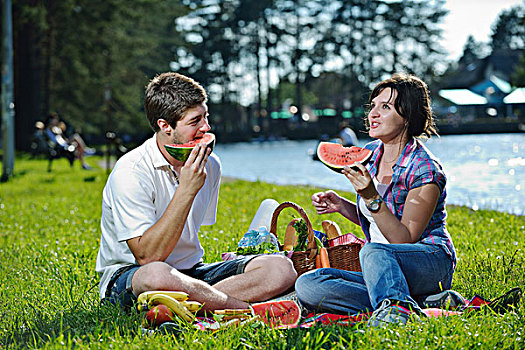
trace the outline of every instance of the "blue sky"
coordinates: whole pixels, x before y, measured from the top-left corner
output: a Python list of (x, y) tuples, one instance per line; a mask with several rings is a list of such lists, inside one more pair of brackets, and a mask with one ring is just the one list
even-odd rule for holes
[(445, 7), (450, 11), (443, 22), (444, 36), (442, 44), (449, 53), (449, 58), (454, 60), (460, 57), (462, 53), (464, 45), (469, 35), (473, 35), (477, 41), (488, 42), (491, 32), (491, 27), (501, 11), (520, 4), (524, 4), (525, 0), (447, 0)]

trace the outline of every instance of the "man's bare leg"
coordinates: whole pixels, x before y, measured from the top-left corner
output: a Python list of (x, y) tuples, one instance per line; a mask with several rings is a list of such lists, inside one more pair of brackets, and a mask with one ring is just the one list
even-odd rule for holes
[(255, 258), (248, 263), (243, 274), (233, 276), (219, 282), (212, 286), (204, 282), (190, 277), (181, 273), (164, 262), (156, 262), (145, 265), (138, 269), (133, 277), (132, 285), (135, 295), (151, 290), (170, 290), (183, 291), (189, 294), (193, 300), (203, 303), (203, 310), (232, 309), (243, 309), (248, 308), (248, 302), (264, 301), (282, 293), (292, 287), (297, 277), (297, 274), (290, 260), (280, 255), (263, 255)]
[(293, 286), (297, 277), (297, 274), (291, 261), (283, 256), (279, 255), (262, 255), (255, 258), (248, 263), (243, 274), (233, 276), (216, 283), (213, 287), (222, 292), (237, 299), (251, 302), (264, 301), (276, 296), (284, 292)]
[(162, 262), (155, 262), (141, 266), (135, 273), (132, 280), (132, 288), (136, 296), (145, 291), (156, 290), (166, 290), (181, 291), (185, 292), (191, 296), (191, 300), (197, 301), (203, 304), (203, 311), (232, 308), (239, 309), (244, 309), (249, 307), (248, 303), (231, 296), (217, 289), (202, 281), (190, 277), (181, 273), (167, 264)]

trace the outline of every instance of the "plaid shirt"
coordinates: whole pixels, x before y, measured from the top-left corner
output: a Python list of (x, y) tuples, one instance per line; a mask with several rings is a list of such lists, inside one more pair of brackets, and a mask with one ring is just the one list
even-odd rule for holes
[[(456, 263), (456, 256), (452, 240), (445, 226), (447, 213), (445, 208), (446, 192), (446, 177), (441, 166), (438, 161), (424, 145), (416, 139), (412, 139), (407, 144), (393, 167), (393, 173), (391, 182), (387, 190), (383, 195), (383, 199), (392, 213), (400, 220), (403, 214), (406, 198), (410, 190), (430, 183), (436, 183), (440, 190), (440, 195), (434, 212), (418, 243), (437, 245), (441, 245)], [(369, 143), (364, 147), (373, 151), (372, 157), (366, 166), (372, 177), (376, 176), (380, 159), (384, 149), (383, 143), (378, 139)], [(368, 242), (370, 238), (369, 228), (370, 224), (363, 214), (359, 212), (360, 223)]]

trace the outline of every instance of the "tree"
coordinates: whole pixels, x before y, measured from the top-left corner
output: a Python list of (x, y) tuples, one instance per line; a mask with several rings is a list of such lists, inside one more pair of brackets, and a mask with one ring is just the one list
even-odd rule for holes
[[(56, 110), (77, 127), (88, 133), (102, 136), (107, 128), (136, 135), (149, 131), (141, 112), (143, 88), (155, 73), (171, 69), (190, 75), (207, 88), (218, 120), (225, 129), (244, 131), (263, 120), (246, 118), (243, 108), (255, 102), (256, 118), (265, 115), (281, 104), (290, 83), (296, 88), (291, 102), (299, 108), (314, 95), (340, 109), (362, 105), (364, 90), (394, 71), (405, 70), (429, 80), (435, 73), (435, 65), (444, 58), (437, 41), (441, 31), (437, 25), (444, 16), (443, 1), (319, 0), (183, 0), (175, 3), (162, 0), (97, 0), (16, 0), (16, 88), (18, 100), (17, 123), (26, 125), (18, 129), (27, 136), (34, 122), (51, 110)], [(107, 122), (103, 94), (108, 85), (112, 93), (112, 121)], [(335, 83), (327, 86), (313, 82), (322, 76)], [(263, 111), (263, 100), (268, 111)]]
[(501, 12), (492, 27), (492, 32), (490, 44), (493, 53), (498, 50), (512, 49), (510, 50), (525, 49), (525, 6), (519, 5)]
[(425, 80), (429, 80), (436, 74), (435, 67), (445, 60), (443, 49), (439, 44), (439, 40), (442, 30), (438, 25), (442, 20), (448, 11), (444, 9), (444, 0), (436, 1), (419, 1), (381, 2), (377, 9), (377, 21), (379, 41), (379, 47), (382, 57), (374, 57), (382, 60), (383, 69), (382, 75), (391, 74), (398, 71), (403, 71), (416, 74)]
[[(136, 1), (131, 7), (127, 1), (119, 0), (96, 2), (86, 0), (76, 2), (67, 7), (62, 5), (62, 13), (57, 16), (61, 20), (57, 29), (58, 38), (54, 56), (59, 69), (51, 67), (55, 82), (51, 88), (51, 107), (62, 112), (65, 117), (72, 116), (89, 133), (99, 132), (107, 127), (132, 134), (149, 132), (149, 128), (142, 114), (142, 94), (148, 79), (158, 72), (169, 70), (169, 63), (173, 55), (172, 51), (178, 40), (175, 34), (173, 20), (178, 6), (169, 6), (161, 0)], [(110, 86), (112, 93), (112, 105), (114, 117), (110, 125), (106, 125), (103, 101), (103, 94), (106, 86)]]
[(481, 42), (476, 41), (472, 35), (469, 35), (465, 44), (463, 48), (463, 53), (458, 62), (458, 64), (466, 67), (471, 64), (475, 63), (487, 55), (487, 49), (485, 45)]
[[(141, 135), (150, 131), (141, 112), (143, 91), (148, 79), (157, 72), (168, 70), (175, 46), (180, 41), (174, 30), (173, 18), (186, 11), (184, 7), (159, 0), (137, 0), (132, 3), (121, 0), (92, 1), (86, 0), (42, 0), (22, 1), (14, 1), (16, 113), (17, 148), (25, 150), (35, 121), (44, 118), (49, 111), (57, 111), (72, 125), (89, 136), (97, 136), (99, 142), (103, 139), (106, 128), (123, 133)], [(113, 117), (111, 124), (107, 125), (104, 101), (105, 86), (111, 86)]]
[(15, 116), (15, 148), (20, 149), (29, 149), (29, 138), (32, 133), (35, 120), (41, 117), (43, 112), (45, 92), (43, 88), (44, 80), (42, 56), (43, 47), (41, 43), (47, 26), (43, 9), (39, 5), (40, 1), (34, 0), (21, 4), (17, 1), (13, 1), (13, 42), (14, 54)]
[(490, 42), (490, 46), (493, 53), (512, 50), (515, 51), (522, 51), (521, 56), (517, 65), (515, 73), (511, 77), (511, 83), (516, 86), (525, 86), (525, 69), (523, 68), (525, 64), (525, 6), (519, 5), (506, 10), (502, 11), (492, 26), (492, 33)]
[[(378, 75), (376, 67), (373, 63), (379, 39), (375, 23), (378, 1), (354, 0), (352, 1), (340, 1), (333, 5), (334, 12), (329, 21), (329, 29), (325, 31), (323, 40), (318, 42), (316, 46), (316, 57), (320, 57), (319, 64), (324, 66), (321, 72), (338, 72), (342, 79), (341, 88), (331, 91), (335, 98), (334, 104), (340, 109), (344, 103), (348, 104), (352, 109), (362, 104), (364, 94), (368, 85), (372, 83)], [(331, 82), (338, 79), (331, 77)]]
[(525, 52), (520, 58), (518, 65), (514, 74), (511, 78), (512, 78), (512, 82), (514, 86), (523, 87), (525, 87)]

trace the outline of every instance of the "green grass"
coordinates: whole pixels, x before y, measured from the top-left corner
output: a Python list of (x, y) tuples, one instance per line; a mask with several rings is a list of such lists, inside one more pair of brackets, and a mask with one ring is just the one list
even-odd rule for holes
[[(159, 335), (141, 336), (139, 314), (127, 315), (113, 308), (99, 305), (98, 278), (94, 270), (100, 235), (101, 194), (107, 176), (104, 170), (83, 171), (77, 162), (72, 170), (65, 160), (54, 161), (52, 173), (46, 172), (47, 161), (18, 157), (15, 164), (15, 175), (0, 187), (0, 348), (141, 348), (219, 349), (246, 348), (253, 349), (388, 348), (435, 349), (502, 348), (525, 349), (525, 311), (523, 300), (516, 312), (499, 315), (488, 313), (428, 320), (403, 327), (393, 326), (387, 329), (368, 329), (364, 327), (318, 327), (310, 329), (272, 330), (256, 324), (213, 334), (190, 330), (181, 338)], [(492, 211), (473, 211), (467, 208), (449, 206), (448, 227), (453, 236), (459, 259), (453, 287), (468, 298), (478, 294), (491, 299), (516, 286), (523, 287), (525, 276), (524, 246), (525, 218)], [(305, 208), (315, 228), (320, 229), (322, 220), (327, 218), (337, 221), (344, 232), (353, 232), (361, 236), (359, 228), (336, 215), (317, 217), (310, 203), (310, 195), (319, 188), (298, 186), (280, 186), (257, 182), (234, 181), (222, 183), (216, 225), (201, 227), (200, 238), (206, 250), (205, 261), (218, 261), (221, 252), (233, 250), (249, 224), (260, 202), (267, 197), (281, 201), (293, 201)], [(286, 209), (279, 217), (280, 240), (286, 225), (297, 214), (291, 209)], [(93, 157), (88, 160), (94, 165), (98, 159)]]

